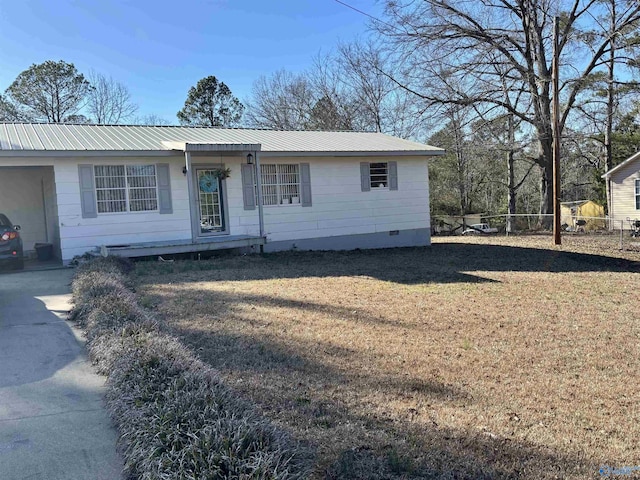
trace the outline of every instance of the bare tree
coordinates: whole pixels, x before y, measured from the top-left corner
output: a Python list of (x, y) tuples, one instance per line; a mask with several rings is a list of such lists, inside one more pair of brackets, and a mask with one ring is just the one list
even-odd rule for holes
[[(563, 67), (561, 71), (562, 110), (560, 120), (561, 132), (580, 103), (590, 75), (604, 67), (609, 54), (617, 55), (610, 40), (635, 30), (640, 22), (640, 6), (637, 2), (618, 0), (616, 23), (606, 34), (599, 37), (592, 34), (594, 18), (602, 15), (602, 2), (597, 0), (485, 0), (479, 3), (460, 0), (425, 0), (420, 2), (387, 0), (386, 11), (390, 23), (378, 23), (377, 28), (398, 54), (399, 65), (404, 66), (400, 74), (388, 72), (388, 76), (399, 85), (423, 99), (429, 105), (457, 104), (472, 105), (487, 111), (497, 106), (529, 126), (534, 133), (538, 147), (536, 160), (542, 175), (541, 213), (550, 213), (553, 209), (552, 187), (551, 50), (550, 38), (553, 18), (557, 15), (562, 18), (559, 44)], [(500, 78), (491, 66), (497, 60), (506, 65), (511, 85), (509, 95), (523, 94), (526, 99), (517, 106), (506, 101)], [(452, 80), (453, 95), (443, 98), (431, 86)]]
[(416, 97), (398, 86), (381, 71), (387, 66), (387, 58), (375, 43), (355, 43), (341, 45), (335, 53), (317, 55), (311, 68), (304, 72), (295, 74), (281, 69), (268, 77), (262, 76), (254, 83), (245, 118), (247, 126), (281, 129), (326, 129), (372, 131), (387, 133), (404, 138), (415, 137), (422, 134), (424, 116)]
[(148, 114), (141, 116), (137, 116), (131, 121), (135, 125), (161, 126), (168, 126), (173, 124), (161, 116), (151, 113), (153, 114)]
[(253, 84), (251, 98), (247, 103), (247, 111), (245, 115), (247, 125), (254, 127), (287, 130), (304, 129), (309, 120), (310, 113), (317, 100), (316, 95), (310, 82), (305, 74), (294, 74), (281, 69), (268, 77), (261, 75)]
[(249, 103), (246, 117), (250, 126), (279, 129), (338, 130), (349, 130), (353, 129), (356, 108), (354, 99), (340, 80), (341, 72), (336, 70), (334, 59), (328, 55), (315, 58), (313, 68), (297, 75), (281, 69), (269, 77), (260, 77), (253, 85), (252, 97)]
[[(349, 86), (344, 80), (344, 72), (332, 54), (326, 53), (320, 53), (313, 59), (313, 65), (308, 74), (312, 86), (316, 95), (316, 101), (314, 105), (316, 113), (321, 112), (325, 115), (324, 129), (357, 130), (366, 130), (359, 120), (359, 107), (358, 100)], [(334, 125), (327, 121), (330, 117), (334, 119)]]
[(308, 122), (304, 125), (306, 130), (353, 130), (353, 126), (349, 117), (344, 115), (344, 111), (338, 107), (330, 96), (322, 96), (315, 104), (311, 110)]
[(133, 117), (138, 108), (136, 104), (132, 102), (130, 93), (127, 87), (123, 84), (113, 79), (95, 71), (91, 71), (88, 76), (92, 88), (88, 95), (87, 108), (87, 112), (96, 123), (101, 124), (117, 124), (125, 122)]
[(382, 72), (388, 71), (392, 68), (387, 57), (379, 46), (371, 40), (365, 43), (357, 42), (340, 45), (335, 56), (335, 69), (340, 72), (340, 81), (346, 86), (353, 103), (356, 107), (354, 114), (354, 123), (362, 130), (381, 132), (404, 138), (413, 137), (418, 133), (424, 122), (423, 112), (420, 108), (420, 103), (414, 95), (401, 88)]

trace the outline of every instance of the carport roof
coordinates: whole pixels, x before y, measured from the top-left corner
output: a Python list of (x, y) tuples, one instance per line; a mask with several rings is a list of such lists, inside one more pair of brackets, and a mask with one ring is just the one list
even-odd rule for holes
[(29, 152), (45, 155), (49, 152), (169, 152), (175, 144), (196, 144), (259, 145), (262, 152), (284, 153), (349, 155), (366, 154), (413, 155), (441, 155), (445, 150), (431, 146), (379, 133), (335, 131), (298, 131), (205, 127), (161, 126), (142, 126), (32, 123), (0, 123), (0, 156), (21, 155)]

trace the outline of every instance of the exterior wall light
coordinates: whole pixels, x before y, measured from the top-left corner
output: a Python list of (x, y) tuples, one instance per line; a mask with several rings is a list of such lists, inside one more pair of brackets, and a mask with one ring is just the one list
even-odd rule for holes
[(250, 152), (247, 156), (247, 164), (251, 164), (250, 165), (254, 163), (254, 158), (252, 154)]

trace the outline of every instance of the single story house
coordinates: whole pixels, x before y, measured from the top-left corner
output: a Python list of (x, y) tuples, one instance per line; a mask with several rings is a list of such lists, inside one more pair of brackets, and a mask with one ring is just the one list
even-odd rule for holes
[(378, 133), (299, 131), (163, 126), (113, 126), (52, 124), (0, 123), (0, 211), (22, 227), (21, 234), (28, 252), (37, 243), (51, 243), (56, 256), (65, 263), (91, 250), (132, 257), (244, 247), (273, 251), (291, 249), (343, 249), (430, 245), (428, 158), (442, 154), (444, 150)]
[(640, 220), (640, 151), (607, 172), (601, 177), (605, 179), (606, 185), (606, 191), (608, 203), (608, 213), (611, 220), (611, 228), (617, 229), (622, 225), (624, 229), (631, 229), (630, 221)]

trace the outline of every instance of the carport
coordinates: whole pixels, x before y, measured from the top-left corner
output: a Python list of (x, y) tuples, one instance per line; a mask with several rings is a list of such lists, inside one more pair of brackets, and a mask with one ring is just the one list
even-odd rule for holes
[(21, 226), (20, 234), (22, 238), (27, 264), (36, 262), (39, 256), (41, 260), (51, 261), (47, 256), (52, 255), (53, 259), (60, 258), (60, 238), (59, 234), (55, 179), (53, 166), (0, 166), (0, 213), (4, 213), (13, 223)]

